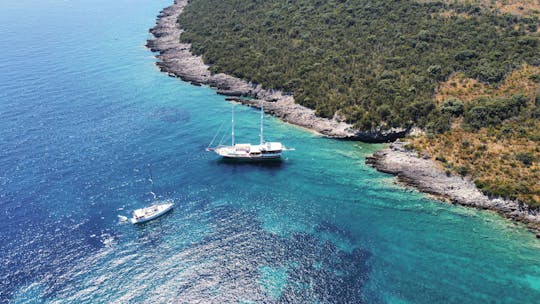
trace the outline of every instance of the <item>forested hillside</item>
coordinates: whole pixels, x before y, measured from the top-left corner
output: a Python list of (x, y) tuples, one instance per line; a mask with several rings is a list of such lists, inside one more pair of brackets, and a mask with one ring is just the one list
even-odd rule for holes
[[(535, 5), (523, 6), (512, 2), (488, 1), (467, 2), (459, 1), (293, 0), (192, 0), (178, 20), (185, 31), (180, 40), (192, 43), (192, 51), (203, 56), (214, 72), (222, 72), (294, 94), (296, 102), (315, 109), (320, 116), (342, 118), (363, 130), (381, 128), (417, 126), (426, 130), (427, 135), (416, 140), (416, 149), (433, 154), (449, 170), (472, 176), (485, 193), (520, 199), (526, 203), (540, 204), (540, 191), (538, 167), (539, 149), (539, 81), (540, 49), (538, 12)], [(479, 170), (483, 160), (497, 151), (509, 156), (505, 166), (492, 166), (490, 175), (499, 179), (486, 178), (486, 170)], [(462, 142), (461, 136), (469, 138), (462, 149), (443, 149), (456, 141)], [(506, 77), (525, 66), (530, 67), (508, 84)], [(525, 180), (507, 187), (506, 183), (512, 183), (524, 171)], [(471, 142), (476, 142), (479, 149), (492, 152), (471, 151)], [(476, 153), (474, 161), (462, 155), (467, 152)]]
[(453, 71), (462, 71), (468, 76), (488, 82), (500, 82), (505, 74), (524, 63), (539, 64), (538, 20), (531, 18), (520, 18), (511, 15), (499, 16), (472, 6), (450, 7), (457, 12), (467, 13), (467, 17), (449, 16), (440, 13), (448, 11), (449, 5), (433, 2), (421, 4), (413, 1), (375, 1), (259, 0), (193, 0), (180, 18), (180, 25), (188, 31), (182, 35), (182, 40), (193, 43), (193, 51), (204, 56), (205, 61), (211, 64), (213, 70), (227, 73), (275, 88), (293, 92), (297, 103), (316, 109), (320, 116), (332, 117), (338, 109), (351, 122), (356, 123), (360, 128), (367, 129), (383, 124), (390, 126), (407, 126), (412, 123), (422, 126), (435, 119), (438, 114), (432, 98), (437, 82), (446, 79)]

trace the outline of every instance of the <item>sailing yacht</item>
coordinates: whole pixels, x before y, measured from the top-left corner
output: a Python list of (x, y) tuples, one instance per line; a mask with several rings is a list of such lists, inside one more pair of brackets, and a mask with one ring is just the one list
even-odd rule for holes
[(133, 218), (129, 219), (132, 224), (138, 224), (146, 222), (157, 218), (165, 214), (173, 209), (174, 204), (172, 200), (170, 199), (162, 201), (158, 200), (156, 195), (154, 191), (154, 184), (151, 170), (150, 165), (148, 165), (149, 175), (149, 180), (151, 183), (151, 192), (149, 193), (153, 195), (153, 201), (152, 205), (144, 208), (133, 210)]
[(225, 159), (256, 161), (276, 160), (280, 159), (283, 151), (294, 150), (293, 148), (287, 148), (280, 142), (264, 142), (264, 121), (263, 123), (264, 116), (264, 110), (262, 105), (260, 111), (261, 114), (260, 119), (260, 134), (259, 136), (260, 140), (258, 145), (255, 145), (247, 143), (240, 143), (242, 144), (235, 143), (234, 122), (234, 105), (232, 108), (232, 128), (231, 133), (232, 137), (232, 141), (230, 146), (220, 144), (214, 148), (210, 147), (218, 134), (214, 138), (206, 150), (214, 152)]
[(146, 222), (159, 217), (163, 215), (172, 209), (174, 205), (170, 199), (164, 202), (159, 204), (155, 201), (151, 206), (139, 209), (133, 210), (133, 217), (129, 220), (133, 224), (137, 224)]

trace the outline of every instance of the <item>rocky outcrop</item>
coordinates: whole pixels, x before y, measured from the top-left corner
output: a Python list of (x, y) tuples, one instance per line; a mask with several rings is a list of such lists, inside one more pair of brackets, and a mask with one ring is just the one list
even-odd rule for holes
[(416, 152), (405, 149), (405, 142), (398, 141), (393, 143), (387, 148), (380, 151), (376, 152), (371, 156), (366, 158), (366, 162), (380, 171), (397, 175), (399, 181), (407, 185), (415, 187), (419, 190), (451, 201), (452, 203), (484, 209), (494, 210), (505, 216), (528, 224), (537, 231), (540, 231), (540, 210), (518, 202), (499, 198), (491, 198), (485, 195), (477, 189), (473, 181), (468, 178), (446, 173), (432, 160), (428, 157), (419, 157)]
[(158, 16), (156, 24), (150, 31), (154, 38), (147, 41), (147, 47), (155, 52), (159, 52), (157, 66), (165, 73), (196, 85), (208, 85), (216, 88), (219, 94), (231, 96), (246, 96), (254, 99), (239, 98), (234, 101), (257, 107), (263, 106), (265, 111), (276, 116), (289, 123), (310, 129), (329, 137), (364, 141), (369, 142), (388, 142), (404, 136), (409, 129), (395, 129), (385, 130), (379, 129), (372, 131), (361, 131), (354, 129), (352, 125), (338, 119), (330, 119), (317, 116), (313, 110), (295, 103), (293, 96), (276, 90), (268, 90), (259, 85), (254, 84), (226, 74), (212, 74), (202, 58), (191, 53), (189, 44), (180, 42), (179, 38), (183, 30), (178, 27), (177, 20), (189, 0), (176, 0), (173, 5), (162, 10)]

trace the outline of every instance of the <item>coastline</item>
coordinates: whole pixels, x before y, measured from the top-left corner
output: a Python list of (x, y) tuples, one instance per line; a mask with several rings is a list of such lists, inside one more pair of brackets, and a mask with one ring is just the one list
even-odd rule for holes
[(452, 174), (448, 175), (431, 159), (418, 156), (416, 152), (405, 149), (407, 142), (397, 141), (386, 148), (377, 152), (366, 158), (366, 163), (374, 167), (379, 171), (396, 175), (399, 182), (415, 188), (424, 193), (430, 194), (454, 204), (495, 211), (507, 218), (526, 224), (540, 239), (540, 208), (532, 208), (525, 204), (510, 200), (499, 198), (491, 198), (482, 193), (469, 178)]
[[(179, 38), (183, 30), (177, 26), (177, 18), (183, 11), (184, 7), (188, 4), (188, 0), (175, 0), (172, 5), (162, 10), (157, 17), (156, 24), (150, 31), (154, 38), (148, 40), (146, 45), (151, 51), (160, 53), (155, 57), (160, 61), (156, 63), (160, 70), (172, 77), (176, 77), (196, 85), (206, 85), (216, 88), (218, 94), (232, 96), (228, 99), (253, 107), (263, 106), (265, 111), (289, 123), (312, 130), (325, 136), (333, 138), (353, 140), (360, 140), (366, 142), (389, 142), (404, 136), (411, 130), (396, 128), (388, 130), (362, 131), (354, 129), (352, 125), (334, 118), (330, 119), (316, 116), (314, 110), (295, 103), (294, 97), (277, 90), (266, 90), (259, 84), (254, 84), (223, 73), (212, 74), (200, 56), (193, 55), (190, 50), (191, 45), (187, 43), (180, 43)], [(254, 99), (237, 98), (242, 97), (250, 97)]]
[[(175, 0), (172, 5), (162, 10), (157, 17), (156, 24), (150, 31), (154, 38), (148, 40), (146, 45), (152, 52), (158, 52), (156, 66), (171, 77), (177, 77), (194, 85), (207, 85), (217, 89), (218, 94), (230, 96), (226, 99), (257, 108), (263, 105), (265, 112), (275, 116), (286, 122), (314, 131), (327, 137), (375, 143), (390, 142), (403, 137), (415, 130), (405, 129), (393, 129), (386, 131), (377, 130), (364, 132), (354, 129), (352, 125), (345, 122), (316, 116), (315, 111), (295, 103), (293, 96), (285, 94), (277, 90), (267, 90), (257, 85), (223, 73), (212, 74), (200, 56), (191, 53), (189, 44), (180, 42), (179, 38), (183, 30), (177, 26), (177, 20), (189, 0)], [(396, 175), (399, 181), (404, 184), (452, 203), (476, 208), (493, 210), (506, 217), (523, 223), (536, 232), (536, 236), (540, 239), (540, 209), (535, 209), (520, 203), (499, 198), (490, 198), (479, 191), (471, 180), (455, 175), (448, 176), (433, 160), (422, 158), (404, 148), (404, 143), (398, 141), (366, 158), (366, 163), (372, 166), (379, 171)], [(254, 99), (239, 98), (248, 96)]]

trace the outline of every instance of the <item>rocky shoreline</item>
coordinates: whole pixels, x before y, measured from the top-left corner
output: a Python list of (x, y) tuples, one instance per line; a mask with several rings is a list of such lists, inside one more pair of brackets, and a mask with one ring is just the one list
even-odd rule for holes
[[(264, 106), (265, 111), (289, 123), (309, 129), (328, 137), (369, 142), (389, 142), (403, 137), (413, 130), (407, 129), (399, 129), (367, 131), (355, 130), (351, 124), (335, 119), (329, 119), (316, 116), (315, 111), (295, 103), (293, 96), (274, 90), (266, 90), (260, 86), (223, 73), (212, 74), (202, 58), (191, 53), (189, 44), (179, 42), (179, 38), (183, 30), (178, 27), (177, 20), (184, 8), (188, 4), (188, 0), (175, 0), (174, 4), (162, 10), (157, 18), (156, 24), (149, 32), (155, 37), (147, 41), (147, 47), (158, 54), (157, 66), (171, 77), (177, 77), (194, 85), (206, 85), (218, 89), (216, 93), (231, 96), (227, 99), (254, 107)], [(472, 181), (455, 175), (448, 176), (432, 160), (418, 157), (415, 152), (407, 151), (404, 147), (404, 143), (399, 141), (367, 158), (366, 162), (380, 171), (397, 175), (399, 181), (422, 191), (464, 206), (493, 210), (511, 219), (525, 223), (537, 233), (537, 237), (540, 238), (540, 210), (531, 208), (526, 205), (504, 199), (487, 197), (478, 190)]]
[[(388, 130), (362, 131), (354, 129), (352, 125), (337, 119), (329, 119), (316, 116), (315, 111), (295, 103), (293, 96), (289, 95), (277, 90), (266, 90), (260, 86), (223, 73), (212, 74), (200, 56), (193, 55), (190, 50), (190, 44), (180, 42), (179, 38), (183, 30), (178, 27), (177, 18), (183, 11), (184, 7), (188, 4), (188, 0), (176, 0), (174, 4), (162, 10), (158, 16), (156, 24), (149, 32), (155, 37), (147, 41), (147, 47), (155, 52), (159, 52), (157, 66), (171, 77), (178, 77), (195, 85), (208, 85), (217, 89), (217, 93), (234, 97), (230, 99), (254, 107), (264, 106), (265, 111), (289, 123), (310, 129), (328, 137), (353, 140), (360, 140), (366, 142), (389, 142), (406, 135), (410, 130), (397, 128)], [(252, 99), (240, 98), (241, 96), (253, 98)]]
[(527, 205), (517, 202), (500, 198), (490, 198), (478, 190), (474, 183), (470, 179), (452, 174), (448, 176), (432, 159), (418, 156), (417, 152), (405, 149), (406, 142), (398, 141), (393, 143), (387, 148), (376, 152), (371, 156), (366, 158), (366, 163), (380, 171), (392, 174), (397, 176), (399, 181), (408, 186), (411, 186), (423, 192), (431, 194), (449, 201), (452, 203), (476, 208), (493, 210), (506, 217), (527, 224), (529, 228), (536, 232), (540, 239), (540, 209), (536, 208), (532, 208)]

